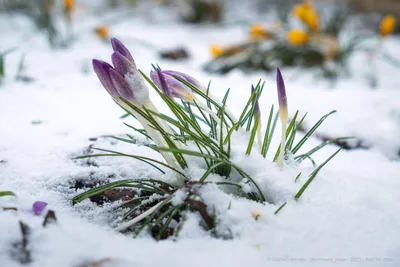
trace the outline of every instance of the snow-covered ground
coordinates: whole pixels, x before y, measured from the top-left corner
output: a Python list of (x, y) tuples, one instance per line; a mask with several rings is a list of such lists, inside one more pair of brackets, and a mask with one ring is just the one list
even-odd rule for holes
[[(298, 202), (290, 199), (308, 176), (302, 176), (299, 184), (292, 182), (301, 167), (288, 167), (282, 171), (256, 157), (235, 159), (245, 163), (245, 168), (260, 182), (263, 192), (273, 192), (280, 203), (289, 202), (278, 215), (273, 215), (278, 206), (257, 203), (227, 195), (214, 186), (208, 186), (203, 191), (205, 202), (211, 207), (215, 204), (221, 228), (230, 228), (234, 238), (230, 240), (214, 239), (198, 225), (199, 218), (194, 214), (187, 221), (178, 241), (169, 240), (158, 242), (146, 236), (137, 239), (112, 231), (115, 216), (110, 205), (100, 207), (87, 200), (75, 206), (71, 206), (71, 199), (78, 193), (71, 187), (76, 179), (118, 179), (159, 175), (138, 161), (122, 158), (95, 159), (98, 167), (85, 165), (71, 159), (82, 154), (89, 145), (126, 151), (136, 154), (153, 155), (148, 149), (100, 138), (91, 142), (89, 138), (130, 132), (119, 118), (123, 113), (102, 87), (91, 69), (91, 58), (110, 61), (111, 45), (102, 42), (87, 28), (97, 20), (87, 20), (78, 26), (82, 34), (69, 50), (49, 51), (46, 41), (39, 36), (24, 42), (30, 25), (21, 18), (11, 21), (3, 17), (0, 23), (11, 27), (0, 27), (1, 50), (18, 45), (19, 49), (6, 58), (7, 78), (0, 88), (0, 190), (13, 190), (18, 197), (0, 197), (0, 207), (17, 207), (19, 211), (0, 211), (0, 266), (19, 266), (13, 244), (21, 240), (18, 221), (26, 223), (31, 229), (28, 248), (31, 252), (32, 262), (29, 266), (75, 266), (108, 258), (112, 259), (107, 266), (390, 266), (400, 266), (400, 164), (398, 157), (400, 146), (400, 96), (398, 70), (380, 61), (376, 67), (381, 83), (375, 90), (369, 88), (364, 78), (369, 66), (363, 58), (355, 58), (351, 63), (352, 77), (340, 80), (333, 89), (324, 81), (316, 82), (308, 74), (284, 69), (290, 114), (298, 110), (309, 113), (305, 124), (310, 125), (335, 108), (338, 112), (327, 119), (318, 132), (332, 137), (355, 136), (363, 140), (371, 148), (367, 150), (343, 150), (324, 168)], [(228, 105), (237, 115), (248, 99), (251, 83), (256, 83), (261, 78), (267, 82), (260, 102), (262, 113), (267, 114), (271, 104), (277, 102), (274, 75), (260, 72), (246, 74), (235, 70), (224, 77), (203, 73), (200, 66), (209, 59), (208, 48), (209, 43), (231, 43), (246, 38), (246, 28), (242, 26), (226, 27), (198, 27), (175, 24), (149, 24), (139, 19), (133, 19), (111, 28), (112, 35), (124, 42), (131, 51), (139, 68), (148, 73), (152, 63), (158, 63), (162, 68), (183, 71), (206, 83), (212, 79), (212, 93), (221, 97), (229, 86), (231, 93)], [(192, 57), (188, 61), (174, 62), (159, 59), (155, 50), (135, 40), (147, 41), (159, 49), (185, 45)], [(30, 211), (32, 203), (37, 200), (49, 202), (48, 208), (56, 212), (58, 224), (42, 228), (43, 217), (33, 216)], [(13, 77), (22, 53), (26, 53), (26, 74), (36, 79), (33, 83), (15, 82)], [(320, 164), (338, 148), (332, 145), (317, 153), (315, 158)], [(394, 52), (400, 43), (398, 38), (389, 38), (383, 47)], [(251, 214), (257, 209), (262, 216), (256, 221)], [(301, 170), (308, 174), (312, 168), (304, 164)], [(318, 144), (318, 139), (311, 139), (309, 146)], [(153, 96), (156, 105), (162, 102)]]

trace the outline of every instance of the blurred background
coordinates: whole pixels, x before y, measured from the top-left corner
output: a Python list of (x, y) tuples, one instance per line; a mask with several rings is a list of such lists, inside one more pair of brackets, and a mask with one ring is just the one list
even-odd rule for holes
[[(238, 0), (100, 0), (96, 1), (84, 0), (0, 0), (0, 17), (3, 27), (2, 39), (8, 38), (7, 31), (13, 36), (17, 32), (20, 36), (14, 43), (4, 42), (0, 46), (0, 77), (4, 75), (4, 59), (7, 54), (40, 35), (44, 37), (51, 49), (66, 49), (90, 35), (95, 35), (100, 40), (107, 41), (112, 36), (118, 35), (118, 27), (129, 21), (139, 21), (148, 27), (160, 25), (176, 25), (174, 30), (169, 29), (172, 37), (179, 29), (178, 25), (198, 25), (206, 30), (226, 28), (240, 28), (244, 34), (235, 38), (210, 38), (208, 45), (208, 57), (202, 61), (202, 69), (208, 73), (225, 74), (235, 69), (247, 72), (256, 70), (271, 71), (275, 66), (298, 67), (315, 71), (317, 77), (335, 80), (343, 74), (348, 74), (348, 59), (356, 52), (362, 51), (374, 62), (377, 57), (382, 57), (395, 67), (399, 66), (400, 62), (389, 53), (378, 55), (384, 38), (397, 32), (396, 22), (400, 16), (400, 1), (392, 0), (375, 1), (371, 0), (250, 0), (246, 1)], [(126, 30), (125, 35), (129, 33), (131, 42), (144, 46), (157, 52), (162, 59), (178, 60), (190, 58), (190, 49), (181, 42), (164, 49), (157, 40), (149, 40)], [(376, 87), (377, 81), (373, 70), (368, 76), (370, 87)]]
[[(4, 114), (14, 114), (14, 105), (23, 105), (16, 115), (29, 125), (44, 127), (51, 121), (55, 132), (76, 132), (80, 127), (84, 136), (101, 136), (111, 129), (122, 129), (118, 119), (122, 114), (103, 89), (92, 69), (92, 58), (110, 62), (110, 38), (115, 37), (125, 44), (131, 52), (139, 69), (148, 74), (153, 67), (186, 72), (207, 85), (211, 80), (213, 93), (222, 99), (226, 90), (231, 89), (230, 106), (234, 113), (240, 113), (252, 85), (262, 80), (267, 87), (260, 102), (266, 115), (268, 107), (276, 101), (275, 68), (280, 67), (288, 84), (288, 92), (293, 110), (310, 111), (309, 120), (317, 119), (331, 110), (339, 110), (338, 114), (321, 128), (320, 139), (325, 140), (341, 136), (355, 136), (355, 142), (340, 145), (350, 149), (375, 147), (391, 158), (400, 158), (400, 103), (398, 99), (400, 80), (397, 75), (400, 64), (399, 39), (397, 35), (400, 16), (400, 1), (392, 0), (151, 0), (0, 0), (0, 98), (4, 103)], [(17, 119), (3, 115), (3, 124), (12, 124)], [(102, 116), (90, 115), (100, 107), (103, 112)], [(67, 114), (64, 110), (70, 110), (70, 103), (74, 103), (74, 110)], [(109, 123), (106, 130), (98, 126)]]

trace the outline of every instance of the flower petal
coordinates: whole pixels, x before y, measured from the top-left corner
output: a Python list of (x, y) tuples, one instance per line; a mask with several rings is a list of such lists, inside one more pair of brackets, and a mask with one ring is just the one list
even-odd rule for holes
[(110, 69), (110, 74), (111, 80), (116, 89), (122, 98), (123, 98), (129, 101), (133, 99), (134, 98), (133, 93), (128, 83), (125, 79), (120, 73), (113, 69)]
[(112, 62), (116, 71), (118, 72), (123, 76), (124, 76), (128, 73), (132, 73), (137, 72), (136, 66), (124, 56), (119, 52), (117, 51), (112, 54)]
[(201, 88), (205, 88), (203, 84), (198, 81), (198, 80), (187, 74), (181, 72), (169, 70), (162, 71), (164, 72), (162, 73), (167, 74), (173, 77), (176, 76), (180, 77), (184, 79), (189, 83), (200, 89)]
[(110, 77), (110, 71), (113, 67), (109, 64), (106, 62), (99, 60), (95, 59), (94, 58), (92, 62), (93, 64), (93, 69), (100, 81), (103, 86), (107, 91), (113, 98), (118, 98), (119, 96), (117, 90), (113, 84)]
[(109, 64), (103, 61), (95, 59), (93, 59), (92, 64), (93, 64), (93, 68), (98, 78), (102, 84), (103, 86), (113, 98), (117, 98), (120, 96), (119, 95), (116, 89), (111, 80), (110, 75), (110, 70), (114, 68)]
[[(152, 71), (150, 75), (153, 81), (168, 97), (173, 98), (177, 98), (185, 100), (191, 102), (193, 101), (193, 93), (191, 89), (178, 80), (173, 76), (172, 76), (167, 72), (158, 70), (156, 71)], [(179, 75), (178, 75), (174, 75), (176, 76), (183, 77)]]
[(282, 120), (287, 120), (288, 116), (288, 109), (287, 102), (286, 91), (284, 81), (281, 73), (279, 68), (277, 68), (277, 73), (276, 77), (278, 96), (278, 100), (279, 104), (280, 114)]
[(128, 59), (136, 68), (135, 62), (131, 54), (127, 48), (122, 44), (122, 42), (115, 38), (111, 38), (111, 42), (113, 50), (116, 52), (118, 52)]
[(170, 95), (169, 87), (167, 84), (165, 77), (165, 75), (163, 75), (162, 71), (158, 70), (153, 71), (153, 69), (150, 73), (150, 77), (151, 79), (154, 83), (163, 93), (169, 97), (172, 97), (171, 93)]
[(38, 216), (41, 215), (44, 210), (48, 204), (48, 203), (41, 201), (37, 201), (33, 203), (32, 208), (33, 213)]
[(124, 78), (127, 82), (130, 89), (133, 92), (135, 100), (141, 105), (145, 105), (148, 100), (149, 102), (149, 90), (145, 82), (145, 81), (140, 72), (136, 71), (136, 72), (127, 73)]

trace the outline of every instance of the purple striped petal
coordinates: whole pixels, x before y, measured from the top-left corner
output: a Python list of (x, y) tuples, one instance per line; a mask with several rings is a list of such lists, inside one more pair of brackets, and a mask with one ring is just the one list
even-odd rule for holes
[(152, 71), (150, 73), (150, 77), (151, 79), (154, 83), (164, 94), (171, 98), (172, 96), (170, 92), (169, 87), (167, 84), (165, 75), (159, 70)]
[(122, 44), (122, 42), (115, 38), (111, 38), (111, 42), (113, 50), (116, 52), (118, 52), (128, 59), (136, 68), (135, 62), (131, 54), (127, 48)]
[(48, 204), (48, 203), (41, 201), (37, 201), (33, 203), (32, 208), (33, 213), (38, 216), (42, 214), (42, 213), (45, 209)]
[(279, 106), (281, 114), (281, 118), (283, 116), (287, 116), (288, 110), (287, 112), (288, 107), (287, 102), (286, 91), (284, 81), (281, 72), (279, 68), (277, 68), (277, 73), (276, 77), (278, 96)]
[(98, 78), (102, 84), (103, 86), (113, 98), (117, 98), (120, 96), (119, 95), (116, 89), (111, 80), (110, 74), (110, 70), (114, 68), (111, 65), (106, 62), (100, 60), (94, 59), (93, 58), (92, 65), (93, 63), (93, 68)]
[(189, 83), (195, 86), (196, 87), (200, 88), (204, 88), (204, 86), (196, 79), (191, 76), (181, 72), (169, 70), (162, 71), (164, 72), (162, 73), (167, 74), (171, 76), (176, 76), (180, 77), (184, 79)]
[(112, 62), (116, 71), (120, 73), (121, 75), (125, 77), (126, 74), (129, 73), (133, 73), (137, 71), (136, 66), (124, 56), (119, 52), (117, 51), (112, 54)]
[(128, 83), (125, 79), (120, 73), (113, 69), (111, 69), (110, 72), (111, 81), (122, 98), (123, 98), (129, 101), (133, 99), (134, 98), (133, 93)]
[(193, 93), (190, 88), (189, 88), (182, 83), (174, 77), (163, 71), (157, 70), (155, 71), (151, 71), (150, 76), (154, 83), (162, 90), (164, 94), (171, 98), (177, 98), (186, 100), (191, 102), (193, 99)]

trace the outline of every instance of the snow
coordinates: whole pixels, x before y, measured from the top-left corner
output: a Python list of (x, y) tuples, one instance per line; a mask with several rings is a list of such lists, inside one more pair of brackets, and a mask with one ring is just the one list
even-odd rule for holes
[(136, 85), (135, 88), (131, 88), (131, 90), (135, 92), (134, 96), (137, 101), (142, 105), (143, 105), (148, 101), (149, 97), (149, 90), (142, 76), (141, 76), (139, 72), (134, 72), (136, 73), (128, 73), (125, 75), (125, 79), (128, 83), (130, 85)]
[[(0, 189), (14, 191), (19, 197), (0, 197), (0, 207), (17, 207), (19, 211), (0, 211), (0, 266), (21, 266), (12, 256), (13, 244), (21, 240), (19, 220), (29, 225), (31, 232), (28, 246), (32, 257), (31, 266), (75, 266), (110, 258), (109, 266), (305, 266), (400, 266), (400, 211), (399, 207), (400, 167), (398, 159), (400, 128), (400, 80), (396, 77), (398, 70), (380, 61), (377, 68), (380, 80), (378, 88), (371, 90), (363, 78), (368, 67), (360, 56), (351, 61), (352, 77), (340, 80), (332, 89), (327, 82), (315, 82), (309, 73), (283, 69), (288, 98), (289, 112), (293, 115), (296, 109), (307, 112), (306, 125), (312, 126), (320, 117), (334, 109), (339, 111), (327, 119), (318, 132), (336, 136), (357, 136), (369, 145), (371, 149), (343, 150), (324, 167), (298, 202), (292, 198), (313, 170), (307, 162), (300, 167), (291, 165), (282, 170), (254, 153), (249, 158), (244, 155), (246, 145), (238, 135), (233, 158), (234, 163), (241, 164), (274, 202), (287, 204), (278, 215), (273, 214), (280, 205), (262, 204), (234, 197), (212, 184), (203, 187), (201, 194), (211, 213), (214, 206), (217, 213), (217, 231), (227, 239), (215, 239), (199, 226), (200, 217), (198, 213), (189, 214), (178, 239), (157, 242), (145, 235), (135, 239), (113, 231), (122, 215), (111, 211), (116, 204), (106, 204), (100, 207), (87, 200), (72, 207), (71, 198), (84, 191), (71, 188), (75, 180), (97, 181), (155, 177), (169, 182), (170, 175), (161, 176), (159, 172), (135, 160), (115, 157), (93, 159), (94, 164), (87, 164), (87, 160), (73, 160), (93, 144), (97, 147), (161, 158), (146, 147), (121, 143), (103, 136), (131, 133), (123, 122), (135, 124), (132, 119), (120, 120), (123, 111), (113, 102), (90, 68), (91, 58), (104, 59), (111, 55), (111, 45), (103, 43), (90, 33), (83, 32), (69, 50), (49, 50), (45, 39), (39, 36), (25, 42), (26, 32), (17, 30), (23, 28), (29, 31), (29, 22), (16, 16), (10, 23), (8, 18), (2, 16), (0, 24), (12, 26), (0, 28), (2, 50), (18, 44), (20, 49), (6, 57), (7, 78), (0, 89)], [(148, 24), (139, 19), (132, 19), (111, 28), (113, 34), (128, 46), (139, 68), (148, 74), (152, 63), (157, 63), (163, 68), (189, 73), (205, 85), (210, 78), (214, 96), (221, 97), (227, 88), (232, 88), (228, 105), (234, 114), (239, 114), (250, 93), (250, 85), (262, 78), (266, 83), (260, 105), (264, 122), (271, 105), (277, 102), (274, 74), (232, 72), (225, 76), (210, 75), (201, 71), (200, 65), (208, 60), (208, 44), (234, 42), (246, 37), (246, 29), (242, 26), (223, 27), (191, 26), (176, 24)], [(160, 49), (186, 45), (192, 58), (186, 61), (174, 62), (158, 59), (156, 51), (135, 41), (140, 38)], [(48, 202), (47, 208), (56, 212), (58, 223), (42, 228), (43, 218), (29, 212), (33, 203), (38, 200)], [(36, 79), (33, 83), (15, 82), (13, 77), (22, 53), (26, 53), (26, 74)], [(315, 158), (320, 164), (338, 148), (329, 146), (317, 153)], [(383, 48), (396, 52), (400, 39), (389, 38)], [(164, 107), (151, 89), (150, 97), (160, 111)], [(97, 21), (94, 17), (78, 24), (84, 30)], [(185, 192), (179, 192), (172, 201), (177, 204), (183, 200)], [(304, 150), (320, 143), (314, 137)], [(271, 145), (273, 153), (279, 142), (276, 138)], [(297, 182), (293, 181), (300, 170), (302, 175)], [(260, 214), (257, 221), (254, 217), (254, 211)], [(38, 125), (31, 121), (42, 121)]]

